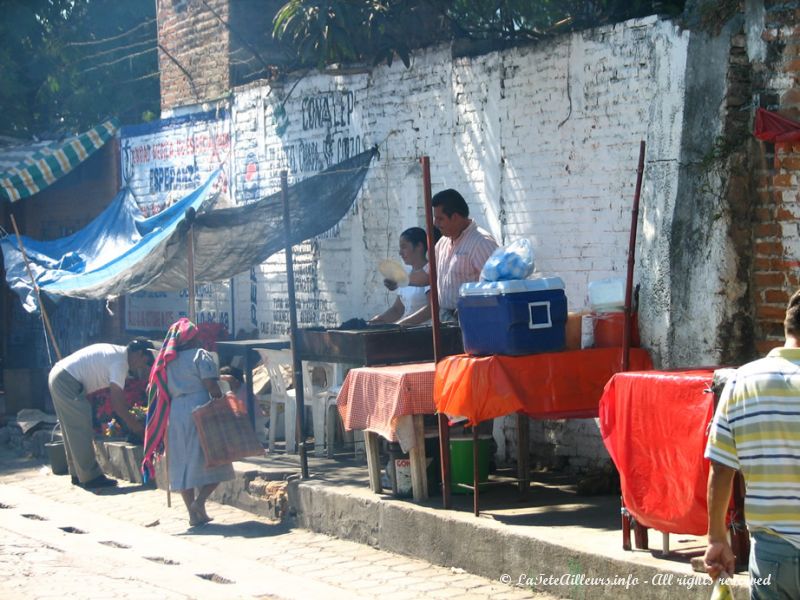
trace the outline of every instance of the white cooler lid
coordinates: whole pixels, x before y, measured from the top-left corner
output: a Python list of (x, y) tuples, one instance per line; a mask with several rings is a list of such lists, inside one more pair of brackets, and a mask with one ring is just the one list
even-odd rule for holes
[(564, 290), (565, 286), (563, 280), (559, 277), (541, 277), (532, 279), (521, 279), (492, 282), (475, 282), (462, 284), (459, 293), (461, 297), (472, 296), (489, 296), (515, 293), (539, 291), (554, 290)]

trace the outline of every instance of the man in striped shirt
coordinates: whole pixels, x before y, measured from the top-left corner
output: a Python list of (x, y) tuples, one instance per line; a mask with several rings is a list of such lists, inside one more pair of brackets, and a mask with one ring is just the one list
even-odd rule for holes
[[(432, 199), (432, 205), (434, 209), (434, 225), (443, 233), (435, 247), (439, 307), (442, 322), (457, 321), (456, 309), (460, 286), (464, 283), (479, 281), (481, 271), (486, 261), (498, 246), (491, 234), (479, 227), (469, 216), (469, 207), (460, 193), (453, 189), (447, 189), (437, 193)], [(427, 322), (431, 317), (429, 304), (398, 322), (404, 325), (412, 325)], [(429, 285), (427, 272), (423, 274), (413, 274), (409, 277), (410, 285)]]
[(789, 300), (784, 323), (785, 345), (771, 351), (766, 358), (749, 363), (738, 369), (725, 386), (711, 426), (706, 455), (711, 461), (708, 492), (709, 532), (705, 561), (706, 569), (712, 577), (734, 572), (735, 558), (727, 538), (725, 519), (735, 470), (741, 470), (746, 484), (745, 516), (751, 535), (750, 575), (751, 579), (751, 598), (758, 600), (777, 599), (795, 600), (800, 598), (800, 289)]

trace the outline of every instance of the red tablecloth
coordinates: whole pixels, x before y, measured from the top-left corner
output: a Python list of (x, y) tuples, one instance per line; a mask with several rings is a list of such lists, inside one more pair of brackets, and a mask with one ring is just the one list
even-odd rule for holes
[(630, 372), (617, 374), (608, 382), (600, 403), (600, 427), (605, 445), (619, 470), (623, 497), (626, 506), (638, 523), (665, 532), (698, 535), (707, 533), (707, 514), (706, 489), (709, 466), (703, 454), (707, 438), (707, 426), (713, 415), (714, 395), (707, 391), (713, 379), (713, 369), (676, 372)]
[(418, 414), (433, 414), (435, 410), (433, 399), (433, 385), (435, 364), (431, 362), (375, 367), (364, 367), (352, 369), (348, 372), (337, 398), (338, 408), (346, 429), (372, 431), (391, 441), (397, 441), (397, 420), (402, 416)]
[[(594, 349), (516, 356), (500, 356), (474, 357), (466, 355), (449, 356), (437, 364), (434, 392), (436, 407), (440, 412), (467, 417), (471, 424), (521, 411), (531, 417), (547, 419), (597, 417), (598, 405), (605, 384), (621, 367), (622, 348), (599, 348)], [(638, 370), (652, 369), (651, 359), (645, 350), (633, 347), (630, 352), (630, 368)]]

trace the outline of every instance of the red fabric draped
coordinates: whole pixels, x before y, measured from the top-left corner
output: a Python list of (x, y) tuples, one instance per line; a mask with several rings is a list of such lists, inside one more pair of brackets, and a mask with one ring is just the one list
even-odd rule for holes
[(714, 395), (708, 391), (713, 379), (714, 370), (695, 370), (679, 372), (630, 372), (617, 374), (607, 384), (600, 403), (600, 427), (604, 443), (620, 474), (622, 492), (625, 505), (638, 523), (665, 532), (703, 536), (707, 531), (707, 512), (706, 491), (709, 463), (703, 456), (707, 438), (707, 426), (713, 415)]
[(796, 121), (783, 117), (776, 113), (771, 112), (758, 107), (755, 118), (754, 134), (757, 139), (768, 142), (774, 143), (791, 142), (800, 141), (800, 124)]

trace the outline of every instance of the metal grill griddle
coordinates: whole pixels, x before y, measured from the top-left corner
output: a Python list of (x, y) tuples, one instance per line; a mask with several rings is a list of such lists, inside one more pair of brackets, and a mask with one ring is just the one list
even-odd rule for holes
[[(408, 328), (390, 325), (356, 330), (347, 330), (316, 328), (298, 329), (296, 339), (297, 351), (301, 360), (343, 363), (364, 366), (368, 366), (430, 361), (434, 359), (432, 330), (431, 326), (419, 326)], [(456, 325), (442, 325), (441, 330), (442, 356), (464, 353), (460, 327)]]

